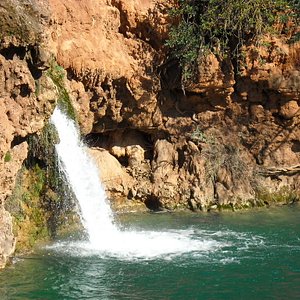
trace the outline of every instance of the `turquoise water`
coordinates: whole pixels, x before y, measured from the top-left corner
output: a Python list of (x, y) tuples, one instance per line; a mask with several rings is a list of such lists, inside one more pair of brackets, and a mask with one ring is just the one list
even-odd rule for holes
[[(231, 213), (197, 214), (188, 213), (174, 214), (134, 214), (120, 217), (120, 222), (124, 228), (150, 235), (155, 233), (162, 236), (157, 246), (152, 249), (151, 245), (137, 245), (140, 252), (132, 254), (129, 250), (124, 256), (121, 248), (119, 253), (98, 252), (72, 240), (59, 241), (38, 251), (33, 255), (16, 259), (15, 263), (0, 273), (0, 299), (205, 299), (300, 299), (300, 206), (294, 206)], [(169, 244), (168, 236), (182, 240), (179, 246), (172, 253), (172, 248)], [(160, 251), (160, 247), (167, 248), (166, 252)], [(187, 247), (184, 251), (180, 248), (183, 244)]]

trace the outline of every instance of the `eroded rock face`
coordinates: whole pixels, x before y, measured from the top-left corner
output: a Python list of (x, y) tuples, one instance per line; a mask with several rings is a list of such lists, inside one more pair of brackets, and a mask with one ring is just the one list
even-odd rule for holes
[[(88, 133), (92, 131), (101, 133), (106, 131), (115, 129), (121, 123), (133, 124), (142, 127), (153, 127), (153, 117), (157, 110), (157, 101), (156, 97), (159, 86), (159, 80), (154, 71), (155, 62), (159, 60), (157, 49), (162, 43), (163, 33), (166, 29), (165, 20), (159, 16), (158, 1), (83, 1), (77, 2), (72, 0), (63, 2), (54, 0), (50, 0), (49, 3), (52, 11), (51, 20), (49, 45), (53, 50), (60, 64), (67, 70), (70, 81), (70, 87), (74, 96), (81, 126), (84, 133)], [(156, 20), (160, 22), (154, 27)], [(149, 32), (156, 28), (152, 34)], [(155, 117), (160, 121), (159, 116)]]
[(48, 68), (47, 61), (48, 57), (47, 50), (43, 49), (42, 16), (45, 16), (46, 8), (36, 0), (27, 5), (17, 0), (12, 1), (4, 0), (1, 4), (1, 14), (0, 21), (1, 27), (0, 50), (0, 170), (0, 268), (4, 266), (9, 256), (13, 253), (16, 241), (12, 229), (12, 217), (4, 208), (7, 197), (11, 195), (16, 180), (17, 174), (27, 156), (28, 148), (26, 140), (29, 135), (37, 132), (43, 128), (45, 121), (51, 114), (57, 97), (57, 93), (53, 82), (42, 73)]
[[(169, 18), (167, 14), (168, 1), (115, 0), (98, 2), (69, 0), (64, 2), (49, 0), (51, 13), (49, 47), (52, 48), (60, 63), (67, 69), (70, 88), (77, 111), (82, 132), (88, 135), (91, 145), (107, 149), (119, 162), (116, 174), (122, 169), (124, 177), (129, 178), (118, 191), (113, 192), (111, 183), (106, 185), (110, 198), (140, 200), (151, 208), (178, 208), (207, 209), (211, 206), (245, 207), (255, 205), (259, 190), (279, 191), (283, 186), (298, 191), (298, 172), (291, 174), (282, 170), (295, 170), (300, 162), (299, 149), (299, 44), (288, 45), (283, 37), (266, 37), (259, 47), (251, 45), (241, 49), (245, 61), (238, 67), (228, 59), (222, 61), (212, 54), (198, 62), (198, 79), (182, 87), (180, 80), (180, 70), (176, 61), (166, 61), (166, 52), (163, 43), (167, 36)], [(280, 170), (277, 177), (269, 177), (274, 168)]]
[(14, 236), (12, 232), (11, 223), (12, 225), (12, 218), (10, 214), (1, 207), (0, 210), (0, 223), (1, 227), (0, 240), (0, 268), (2, 268), (6, 266), (7, 260), (8, 257), (13, 254), (15, 247), (15, 241), (16, 243)]

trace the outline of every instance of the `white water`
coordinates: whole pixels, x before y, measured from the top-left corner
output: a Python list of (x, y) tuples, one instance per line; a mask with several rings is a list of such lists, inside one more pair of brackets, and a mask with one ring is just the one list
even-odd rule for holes
[(56, 145), (56, 149), (59, 159), (61, 169), (65, 174), (69, 184), (73, 191), (77, 199), (80, 208), (81, 220), (89, 238), (89, 242), (58, 243), (52, 247), (63, 251), (81, 255), (90, 254), (95, 254), (129, 259), (142, 258), (146, 259), (171, 255), (178, 255), (188, 252), (207, 252), (219, 249), (228, 244), (209, 238), (204, 239), (194, 238), (192, 230), (162, 231), (139, 231), (129, 230), (125, 231), (120, 229), (114, 224), (112, 212), (106, 198), (105, 192), (99, 180), (99, 172), (90, 156), (88, 155), (86, 147), (81, 141), (78, 130), (73, 121), (69, 119), (57, 107), (50, 120), (55, 126), (59, 135), (60, 143)]
[(95, 245), (99, 243), (101, 238), (107, 234), (116, 231), (116, 227), (112, 224), (112, 212), (107, 202), (105, 192), (99, 181), (99, 177), (98, 170), (87, 152), (85, 146), (80, 139), (79, 132), (73, 121), (70, 119), (57, 108), (56, 108), (51, 118), (51, 122), (55, 125), (59, 135), (60, 143), (55, 146), (59, 160), (60, 168), (64, 173), (77, 199), (80, 209), (83, 225), (89, 237), (90, 242)]

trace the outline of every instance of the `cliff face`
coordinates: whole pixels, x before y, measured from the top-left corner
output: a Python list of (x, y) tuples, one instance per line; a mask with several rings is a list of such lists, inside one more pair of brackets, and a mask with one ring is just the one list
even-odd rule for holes
[(271, 203), (295, 201), (299, 198), (300, 142), (300, 129), (299, 92), (300, 44), (287, 45), (284, 35), (280, 38), (266, 37), (259, 47), (249, 46), (242, 49), (244, 60), (242, 68), (237, 70), (235, 63), (228, 60), (220, 61), (212, 54), (198, 64), (199, 76), (193, 83), (183, 87), (180, 81), (180, 69), (175, 61), (167, 60), (164, 42), (167, 37), (169, 18), (167, 14), (169, 2), (158, 0), (129, 0), (83, 1), (67, 0), (28, 1), (6, 0), (0, 6), (3, 31), (0, 50), (0, 107), (0, 154), (1, 158), (0, 193), (0, 227), (5, 229), (0, 232), (0, 266), (13, 250), (15, 241), (12, 231), (11, 217), (4, 209), (5, 201), (12, 190), (17, 173), (27, 155), (26, 136), (40, 131), (53, 109), (58, 91), (46, 73), (50, 61), (54, 58), (66, 71), (65, 83), (78, 116), (80, 127), (101, 169), (102, 180), (113, 203), (120, 207), (143, 203), (149, 208), (160, 209), (188, 208), (205, 210), (220, 207), (240, 208)]
[(162, 39), (166, 29), (164, 23), (160, 26), (157, 22), (163, 22), (157, 9), (158, 3), (151, 1), (103, 1), (99, 2), (89, 1), (69, 1), (65, 2), (50, 0), (50, 6), (53, 13), (51, 22), (50, 31), (51, 40), (48, 44), (55, 52), (58, 62), (67, 70), (71, 92), (76, 102), (76, 107), (79, 113), (81, 126), (84, 133), (96, 132), (100, 133), (117, 128), (118, 124), (125, 123), (123, 127), (134, 123), (136, 127), (148, 127), (153, 126), (153, 116), (157, 109), (157, 93), (159, 89), (159, 82), (153, 68), (159, 64), (158, 50), (162, 44)]
[(42, 18), (47, 10), (37, 3), (25, 5), (23, 1), (11, 1), (3, 0), (0, 5), (0, 22), (1, 26), (0, 45), (0, 159), (0, 229), (0, 268), (5, 265), (7, 257), (14, 251), (15, 243), (15, 238), (12, 231), (12, 219), (10, 215), (5, 209), (6, 200), (11, 194), (15, 184), (17, 174), (21, 167), (24, 160), (27, 156), (28, 150), (27, 137), (43, 128), (45, 120), (51, 115), (56, 99), (56, 92), (53, 84), (43, 73), (48, 58), (47, 51), (43, 49)]
[[(285, 35), (280, 38), (268, 37), (258, 46), (248, 46), (243, 49), (243, 65), (238, 71), (233, 61), (220, 61), (212, 54), (199, 64), (199, 77), (190, 85), (183, 87), (180, 82), (180, 71), (175, 61), (167, 61), (163, 44), (167, 34), (169, 20), (167, 15), (168, 3), (161, 1), (108, 1), (100, 3), (67, 1), (62, 4), (52, 0), (50, 4), (52, 13), (51, 44), (61, 65), (67, 70), (70, 90), (78, 113), (82, 131), (96, 154), (98, 148), (97, 160), (102, 154), (106, 159), (102, 160), (102, 177), (111, 198), (121, 202), (125, 199), (140, 200), (152, 208), (174, 208), (187, 207), (206, 210), (216, 206), (240, 207), (265, 204), (276, 201), (294, 201), (299, 193), (299, 169), (300, 159), (299, 144), (299, 44), (287, 45)], [(110, 164), (105, 165), (108, 154), (103, 149), (107, 150), (119, 167), (107, 172)]]

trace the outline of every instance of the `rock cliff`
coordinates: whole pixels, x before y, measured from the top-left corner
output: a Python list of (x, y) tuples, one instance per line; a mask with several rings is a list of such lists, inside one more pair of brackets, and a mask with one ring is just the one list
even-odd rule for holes
[(0, 268), (4, 266), (9, 255), (15, 250), (15, 237), (12, 229), (12, 219), (10, 215), (5, 209), (6, 200), (11, 194), (15, 184), (17, 174), (27, 156), (28, 150), (27, 137), (43, 128), (45, 120), (51, 115), (57, 97), (54, 85), (43, 73), (47, 66), (48, 54), (43, 45), (43, 18), (48, 9), (38, 2), (14, 1), (3, 0), (0, 5), (0, 22), (1, 26), (0, 45), (0, 160), (0, 232)]
[[(249, 45), (243, 48), (243, 63), (238, 71), (230, 59), (221, 61), (212, 53), (198, 64), (198, 79), (183, 87), (180, 80), (180, 69), (176, 61), (169, 60), (164, 45), (170, 21), (167, 13), (169, 4), (164, 1), (119, 1), (97, 3), (86, 1), (80, 3), (49, 1), (52, 13), (51, 44), (59, 63), (67, 70), (70, 89), (79, 118), (82, 131), (91, 146), (100, 148), (98, 155), (109, 155), (104, 149), (117, 159), (119, 167), (109, 171), (110, 175), (105, 180), (106, 187), (112, 199), (129, 199), (143, 201), (149, 208), (176, 208), (209, 209), (214, 206), (235, 208), (267, 204), (279, 199), (284, 202), (296, 200), (299, 190), (299, 44), (288, 44), (284, 35), (280, 37), (267, 37), (257, 46)], [(120, 177), (118, 169), (127, 174), (121, 182), (113, 180)], [(102, 168), (110, 168), (108, 164), (103, 159)]]
[(230, 59), (220, 60), (212, 53), (198, 63), (198, 78), (184, 87), (180, 81), (181, 71), (177, 62), (168, 58), (168, 52), (164, 45), (170, 22), (168, 12), (171, 2), (159, 0), (108, 0), (104, 1), (46, 0), (4, 0), (0, 5), (2, 31), (0, 53), (0, 107), (0, 140), (1, 171), (0, 180), (0, 226), (5, 229), (0, 231), (0, 265), (4, 264), (8, 255), (13, 251), (15, 242), (10, 214), (4, 209), (5, 201), (13, 189), (17, 173), (28, 154), (26, 138), (32, 134), (41, 130), (54, 107), (58, 91), (50, 77), (45, 75), (53, 59), (66, 70), (65, 85), (75, 109), (82, 133), (100, 167), (102, 179), (112, 203), (119, 207), (137, 207), (135, 203), (142, 203), (150, 209), (176, 209), (209, 210), (219, 208), (235, 209), (254, 206), (268, 205), (275, 202), (287, 203), (299, 200), (300, 186), (300, 99), (300, 43), (288, 44), (286, 35), (275, 37), (268, 36), (258, 45), (248, 45), (243, 47), (243, 63), (239, 69)]

